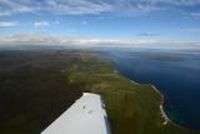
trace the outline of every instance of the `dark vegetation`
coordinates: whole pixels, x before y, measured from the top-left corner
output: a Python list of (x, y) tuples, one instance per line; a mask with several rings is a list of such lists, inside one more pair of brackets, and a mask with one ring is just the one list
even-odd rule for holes
[(70, 54), (53, 53), (39, 52), (1, 52), (0, 55), (0, 121), (0, 134), (24, 134), (39, 133), (53, 121), (74, 102), (74, 101), (81, 96), (83, 91), (85, 90), (83, 84), (85, 83), (68, 84), (68, 79), (67, 75), (62, 72), (67, 66), (76, 60), (76, 58), (71, 58)]

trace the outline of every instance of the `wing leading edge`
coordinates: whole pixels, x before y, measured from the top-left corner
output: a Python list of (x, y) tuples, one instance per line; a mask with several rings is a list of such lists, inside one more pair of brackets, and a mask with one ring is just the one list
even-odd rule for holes
[(79, 99), (67, 110), (43, 131), (41, 134), (110, 134), (110, 129), (108, 121), (106, 112), (104, 107), (104, 103), (100, 95), (91, 93), (83, 93), (82, 97)]

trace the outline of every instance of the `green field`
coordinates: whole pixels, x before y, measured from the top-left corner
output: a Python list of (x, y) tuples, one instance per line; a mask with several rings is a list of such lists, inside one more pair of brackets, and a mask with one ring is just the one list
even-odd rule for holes
[(51, 52), (24, 52), (8, 53), (10, 52), (1, 53), (0, 64), (0, 95), (1, 113), (0, 133), (4, 134), (12, 133), (27, 134), (34, 134), (41, 132), (46, 127), (71, 105), (74, 101), (80, 97), (81, 93), (85, 91), (101, 94), (105, 102), (107, 111), (111, 125), (112, 134), (196, 134), (200, 132), (178, 127), (177, 127), (170, 123), (165, 126), (162, 125), (163, 121), (159, 107), (161, 99), (161, 96), (150, 87), (150, 85), (142, 85), (130, 82), (130, 81), (115, 71), (111, 62), (98, 60), (95, 58), (94, 53), (75, 51), (53, 51)]

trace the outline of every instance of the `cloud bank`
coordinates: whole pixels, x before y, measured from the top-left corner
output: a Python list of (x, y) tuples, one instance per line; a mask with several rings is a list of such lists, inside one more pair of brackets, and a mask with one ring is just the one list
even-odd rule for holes
[(115, 13), (133, 15), (144, 14), (149, 13), (154, 11), (167, 10), (175, 9), (179, 10), (183, 10), (184, 12), (188, 12), (188, 14), (195, 15), (199, 15), (200, 11), (198, 10), (193, 13), (185, 8), (186, 7), (195, 7), (200, 6), (200, 0), (0, 0), (0, 5), (4, 8), (0, 8), (0, 16), (6, 16), (11, 15), (17, 13), (24, 13), (43, 14), (48, 13), (46, 14), (65, 15), (84, 15), (88, 14), (93, 15), (97, 15), (105, 13)]
[(34, 26), (36, 27), (49, 26), (50, 26), (50, 23), (46, 21), (36, 21), (38, 22), (34, 22)]
[(1, 21), (0, 23), (0, 27), (12, 27), (17, 25), (17, 22), (9, 22)]
[(110, 39), (103, 39), (91, 38), (71, 37), (57, 37), (41, 35), (33, 34), (20, 34), (22, 35), (17, 35), (0, 37), (0, 47), (13, 46), (11, 45), (16, 46), (25, 45), (29, 46), (33, 45), (38, 46), (36, 45), (55, 46), (70, 46), (89, 47), (98, 47), (96, 46), (105, 47), (128, 47), (147, 48), (164, 48), (183, 49), (200, 49), (200, 43), (198, 42), (189, 42), (171, 41), (151, 40), (130, 40)]

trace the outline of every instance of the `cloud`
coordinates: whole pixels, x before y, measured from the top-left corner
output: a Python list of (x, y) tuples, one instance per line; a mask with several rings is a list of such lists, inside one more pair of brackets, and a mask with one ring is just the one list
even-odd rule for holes
[(52, 0), (36, 1), (26, 0), (28, 1), (22, 0), (1, 0), (0, 2), (0, 6), (4, 7), (8, 7), (6, 9), (0, 10), (0, 12), (7, 12), (8, 14), (19, 13), (49, 13), (57, 15), (78, 15), (89, 14), (93, 14), (97, 15), (102, 13), (112, 11), (112, 5), (106, 3), (101, 0), (99, 2), (95, 2), (91, 0), (65, 0), (67, 1), (59, 0)]
[(12, 27), (17, 25), (19, 23), (15, 22), (2, 22), (4, 21), (0, 22), (0, 28), (3, 27)]
[(32, 12), (32, 13), (36, 11), (36, 7), (35, 7), (34, 3), (29, 0), (25, 1), (26, 0), (18, 0), (20, 1), (14, 0), (1, 0), (0, 3), (0, 7), (1, 7), (0, 11), (2, 16), (11, 15), (14, 13), (25, 13)]
[(69, 36), (63, 37), (57, 37), (34, 34), (22, 34), (20, 35), (16, 35), (4, 37), (0, 37), (0, 46), (19, 45), (45, 45), (50, 46), (48, 45), (57, 46), (70, 46), (89, 47), (102, 46), (107, 47), (111, 46), (126, 47), (148, 48), (164, 48), (183, 49), (200, 49), (200, 42), (191, 42), (173, 41), (153, 40), (154, 39), (142, 40), (130, 40), (110, 39), (104, 39), (90, 38), (70, 37)]
[(46, 4), (47, 8), (44, 10), (52, 12), (51, 11), (53, 10), (55, 14), (60, 15), (75, 15), (92, 14), (97, 15), (105, 12), (109, 12), (113, 10), (113, 9), (112, 5), (106, 3), (101, 0), (99, 2), (95, 2), (91, 0), (71, 0), (65, 1), (53, 0), (49, 0)]
[[(171, 9), (184, 10), (182, 11), (191, 12), (186, 9), (186, 7), (195, 7), (200, 6), (200, 0), (106, 0), (108, 1), (102, 0), (45, 0), (41, 1), (27, 0), (1, 0), (0, 3), (0, 16), (11, 15), (9, 14), (20, 13), (26, 13), (45, 14), (45, 13), (57, 15), (99, 15), (105, 13), (127, 15), (134, 15), (150, 13), (156, 11), (165, 10), (169, 11)], [(197, 14), (199, 14), (199, 11), (197, 11)]]
[(46, 21), (36, 21), (38, 22), (34, 22), (34, 26), (37, 27), (43, 27), (50, 26), (50, 23)]

